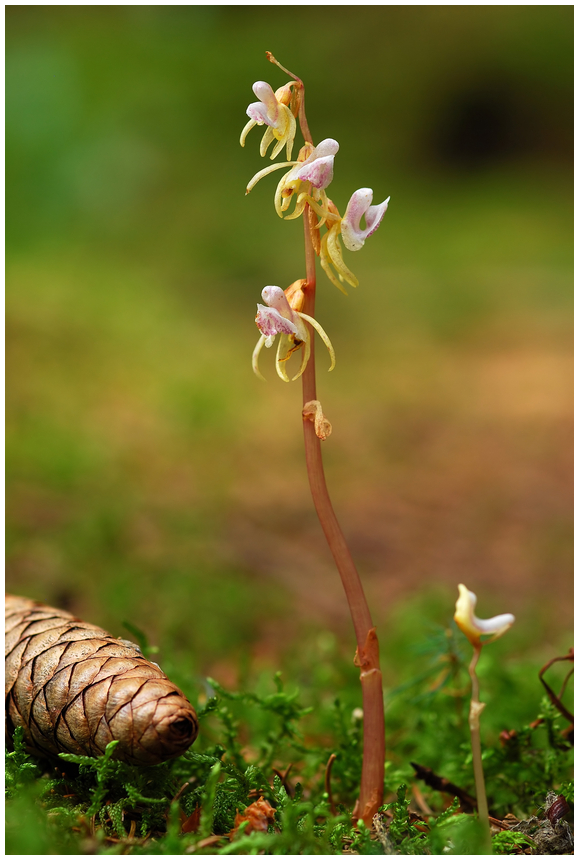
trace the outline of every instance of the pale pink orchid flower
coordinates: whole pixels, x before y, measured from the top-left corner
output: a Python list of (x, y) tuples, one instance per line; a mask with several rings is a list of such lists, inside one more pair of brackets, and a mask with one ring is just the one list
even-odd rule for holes
[(334, 157), (340, 148), (338, 142), (332, 139), (326, 139), (316, 146), (304, 161), (282, 162), (263, 169), (256, 174), (247, 185), (246, 194), (250, 192), (260, 180), (269, 174), (279, 169), (290, 167), (291, 168), (281, 179), (276, 191), (275, 200), (275, 208), (281, 218), (289, 205), (290, 197), (299, 189), (302, 182), (309, 183), (316, 189), (321, 192), (331, 183), (333, 177)]
[[(334, 219), (331, 214), (326, 218), (327, 232), (322, 236), (320, 258), (322, 267), (331, 281), (345, 294), (343, 282), (355, 287), (359, 284), (357, 279), (344, 262), (339, 238), (341, 235), (344, 246), (352, 252), (362, 249), (366, 239), (377, 230), (388, 207), (390, 197), (380, 204), (372, 207), (373, 190), (368, 188), (362, 188), (353, 193), (348, 204), (343, 218)], [(361, 220), (365, 216), (366, 228), (361, 228)], [(318, 213), (322, 216), (326, 213)]]
[(326, 189), (333, 179), (334, 158), (339, 150), (339, 143), (333, 139), (325, 139), (315, 147), (307, 159), (295, 166), (287, 175), (286, 179), (287, 183), (297, 179), (305, 182), (309, 182), (318, 189)]
[(308, 322), (318, 333), (329, 351), (331, 362), (330, 371), (335, 365), (335, 353), (329, 338), (317, 321), (308, 315), (292, 309), (283, 290), (277, 286), (266, 286), (262, 292), (263, 305), (258, 303), (257, 307), (256, 324), (261, 334), (253, 353), (252, 362), (253, 369), (257, 376), (264, 379), (258, 367), (259, 355), (263, 346), (270, 348), (274, 343), (276, 336), (280, 335), (276, 359), (276, 370), (281, 379), (287, 382), (291, 381), (285, 370), (284, 364), (297, 349), (304, 346), (304, 354), (300, 370), (291, 380), (296, 380), (303, 374), (311, 353), (311, 346), (309, 333), (304, 321)]
[(240, 139), (241, 146), (245, 146), (245, 140), (248, 133), (255, 125), (268, 126), (261, 141), (260, 150), (261, 157), (265, 156), (270, 144), (277, 140), (269, 157), (273, 160), (286, 145), (286, 158), (290, 160), (296, 131), (296, 123), (294, 115), (288, 106), (291, 96), (292, 81), (274, 92), (271, 86), (263, 81), (257, 81), (252, 88), (254, 93), (260, 101), (249, 104), (246, 113), (251, 118), (242, 131)]
[[(371, 188), (361, 188), (354, 192), (351, 197), (342, 220), (341, 229), (342, 239), (346, 248), (351, 251), (356, 251), (362, 248), (366, 239), (378, 229), (388, 207), (390, 197), (380, 204), (372, 206), (373, 192)], [(361, 228), (361, 220), (365, 216), (366, 228)]]

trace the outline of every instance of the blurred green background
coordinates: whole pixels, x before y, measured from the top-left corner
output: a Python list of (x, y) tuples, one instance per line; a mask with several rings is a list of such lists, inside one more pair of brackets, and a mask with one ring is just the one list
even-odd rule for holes
[(258, 129), (239, 147), (254, 80), (283, 85), (286, 76), (265, 61), (266, 49), (305, 81), (309, 122), (315, 141), (334, 136), (340, 143), (331, 195), (342, 212), (354, 189), (371, 185), (377, 202), (392, 195), (385, 221), (360, 254), (344, 256), (361, 283), (346, 299), (320, 274), (317, 316), (337, 348), (337, 369), (328, 377), (325, 350), (319, 350), (319, 395), (335, 432), (324, 448), (329, 490), (363, 578), (380, 632), (413, 601), (428, 623), (448, 623), (460, 581), (480, 595), (480, 615), (514, 611), (528, 644), (540, 644), (549, 658), (564, 643), (571, 624), (572, 124), (573, 6), (301, 6), (13, 6), (7, 8), (7, 151), (8, 590), (63, 606), (121, 636), (127, 619), (201, 673), (234, 683), (241, 665), (274, 665), (305, 636), (328, 630), (353, 651), (347, 607), (310, 499), (302, 451), (301, 387), (277, 380), (269, 352), (261, 358), (266, 385), (251, 372), (255, 306), (265, 283), (285, 286), (304, 274), (301, 224), (278, 220), (271, 203), (279, 175), (264, 179), (247, 198), (244, 185), (261, 166)]

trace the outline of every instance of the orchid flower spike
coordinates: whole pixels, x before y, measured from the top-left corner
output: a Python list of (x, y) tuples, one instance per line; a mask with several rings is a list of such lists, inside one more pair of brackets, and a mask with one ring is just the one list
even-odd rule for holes
[(266, 286), (262, 292), (263, 305), (258, 303), (257, 307), (256, 324), (261, 334), (253, 353), (252, 364), (255, 374), (264, 380), (258, 365), (259, 355), (263, 346), (270, 348), (273, 344), (277, 335), (280, 335), (276, 358), (276, 370), (282, 380), (289, 382), (284, 364), (296, 350), (303, 346), (304, 353), (300, 370), (291, 380), (296, 380), (303, 374), (311, 353), (310, 335), (304, 321), (308, 322), (318, 332), (329, 352), (331, 360), (330, 371), (335, 367), (335, 354), (331, 343), (325, 332), (315, 319), (297, 309), (304, 306), (303, 286), (306, 281), (298, 280), (284, 292), (279, 286)]
[(271, 143), (276, 140), (270, 157), (272, 161), (286, 145), (287, 160), (290, 161), (296, 130), (296, 120), (288, 105), (291, 99), (291, 89), (293, 82), (288, 83), (274, 92), (271, 86), (266, 82), (258, 81), (252, 87), (254, 93), (260, 101), (249, 104), (246, 113), (251, 118), (242, 131), (240, 139), (241, 146), (245, 146), (245, 140), (248, 133), (255, 125), (264, 125), (268, 126), (261, 141), (260, 150), (261, 157), (265, 156)]
[[(515, 620), (514, 614), (502, 614), (486, 620), (478, 619), (474, 613), (477, 601), (477, 596), (466, 588), (464, 584), (459, 584), (459, 597), (456, 604), (454, 619), (458, 626), (474, 647), (478, 648), (483, 644), (493, 641), (501, 636), (511, 627)], [(481, 636), (490, 636), (490, 638), (481, 641)]]

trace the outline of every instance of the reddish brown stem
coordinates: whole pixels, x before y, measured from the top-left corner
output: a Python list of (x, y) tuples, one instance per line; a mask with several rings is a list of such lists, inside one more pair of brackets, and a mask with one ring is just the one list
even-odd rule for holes
[[(369, 826), (383, 799), (385, 740), (382, 678), (380, 670), (378, 640), (359, 575), (332, 506), (325, 479), (320, 443), (311, 420), (303, 420), (307, 472), (315, 508), (341, 578), (350, 609), (357, 642), (355, 663), (360, 667), (363, 698), (364, 724), (363, 759), (360, 795), (354, 814)], [(304, 222), (306, 257), (306, 276), (304, 313), (314, 317), (316, 280), (315, 255), (310, 232), (309, 207), (305, 207)], [(313, 331), (308, 325), (312, 342), (311, 357), (302, 377), (304, 404), (317, 399)]]

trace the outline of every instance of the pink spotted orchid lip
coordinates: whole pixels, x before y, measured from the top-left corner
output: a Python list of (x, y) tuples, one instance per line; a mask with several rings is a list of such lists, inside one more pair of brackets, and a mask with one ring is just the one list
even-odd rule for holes
[(328, 187), (333, 178), (333, 172), (334, 156), (327, 156), (322, 158), (318, 158), (310, 164), (303, 167), (297, 172), (297, 178), (303, 181), (308, 181), (315, 187), (319, 189), (324, 189)]
[(280, 287), (269, 285), (262, 290), (262, 298), (266, 305), (257, 304), (258, 310), (256, 318), (256, 324), (263, 335), (267, 338), (272, 338), (279, 334), (298, 335), (298, 327), (295, 322), (294, 315), (284, 292)]
[(257, 81), (252, 87), (254, 94), (258, 97), (259, 101), (249, 105), (246, 111), (251, 120), (261, 125), (265, 124), (271, 127), (276, 127), (279, 119), (279, 105), (272, 87), (268, 83), (261, 81)]
[(297, 326), (292, 322), (283, 316), (274, 308), (267, 307), (258, 303), (257, 307), (256, 324), (261, 333), (267, 338), (273, 338), (279, 334), (297, 334)]
[[(366, 239), (378, 229), (388, 207), (390, 197), (378, 205), (372, 206), (373, 192), (371, 188), (362, 188), (353, 193), (347, 206), (341, 225), (341, 233), (344, 244), (348, 250), (355, 251), (362, 248)], [(360, 222), (365, 215), (366, 229), (362, 228)]]
[(481, 636), (491, 636), (486, 641), (493, 641), (504, 634), (514, 623), (515, 618), (512, 614), (507, 613), (487, 619), (478, 619), (474, 613), (477, 601), (477, 596), (466, 588), (463, 584), (459, 584), (459, 597), (456, 603), (454, 619), (460, 629), (474, 646), (481, 646)]
[(298, 179), (309, 182), (315, 187), (319, 189), (324, 189), (328, 187), (333, 178), (334, 157), (340, 148), (338, 142), (333, 139), (326, 139), (319, 143), (314, 149), (310, 155), (305, 161), (298, 164), (292, 171), (288, 179)]

